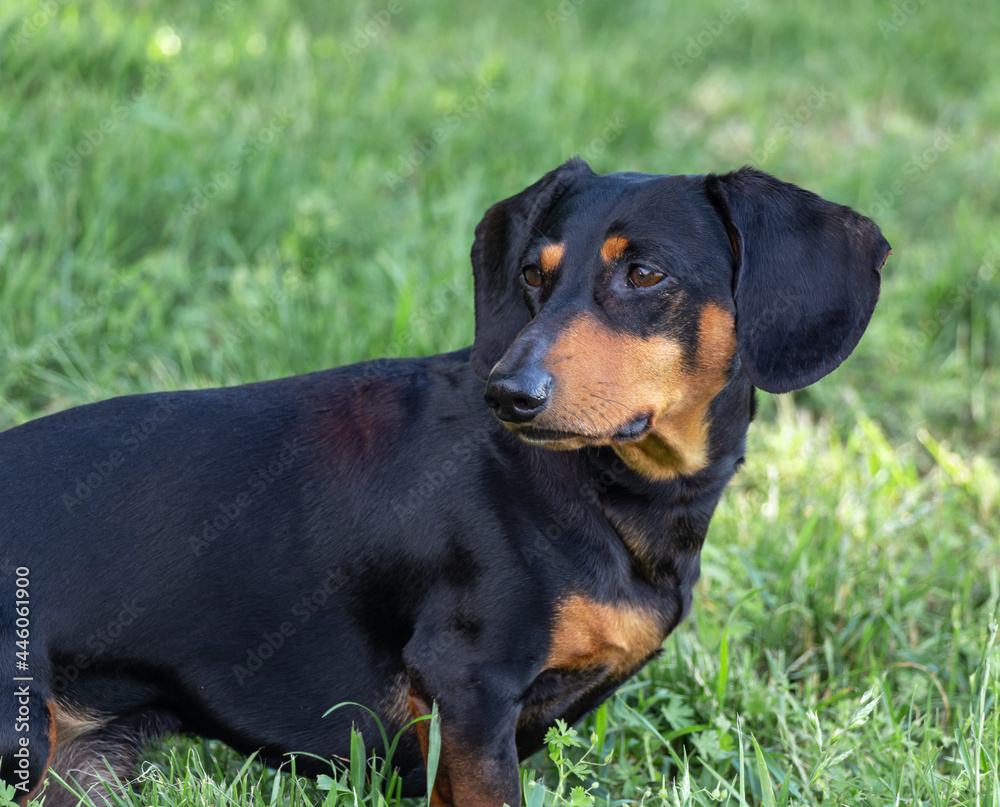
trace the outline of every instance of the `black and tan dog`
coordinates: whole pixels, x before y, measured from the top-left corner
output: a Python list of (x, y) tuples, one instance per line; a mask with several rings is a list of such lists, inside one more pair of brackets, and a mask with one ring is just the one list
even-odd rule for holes
[[(834, 370), (852, 351), (872, 315), (889, 246), (872, 220), (750, 168), (723, 176), (598, 175), (575, 159), (485, 213), (472, 248), (477, 333), (471, 349), (420, 359), (382, 361), (234, 388), (135, 396), (84, 406), (30, 422), (0, 435), (0, 667), (2, 776), (23, 795), (39, 786), (49, 768), (90, 787), (109, 766), (125, 778), (149, 737), (176, 730), (214, 737), (279, 766), (290, 752), (346, 757), (351, 721), (377, 736), (364, 712), (348, 707), (322, 717), (331, 706), (349, 700), (370, 706), (392, 730), (439, 704), (442, 746), (434, 799), (457, 806), (519, 804), (518, 760), (537, 750), (555, 718), (577, 721), (649, 661), (689, 610), (704, 535), (720, 494), (741, 461), (756, 388), (779, 393), (806, 386)], [(427, 722), (410, 729), (395, 758), (408, 794), (424, 790)], [(301, 756), (298, 770), (322, 771), (322, 764)], [(50, 786), (48, 805), (72, 802)]]

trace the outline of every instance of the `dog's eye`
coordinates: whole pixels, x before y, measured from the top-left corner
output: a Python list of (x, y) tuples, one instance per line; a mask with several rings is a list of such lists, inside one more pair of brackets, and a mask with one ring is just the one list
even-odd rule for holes
[(629, 269), (627, 276), (627, 280), (630, 286), (637, 287), (649, 287), (655, 285), (665, 278), (666, 274), (656, 269), (637, 264), (633, 264)]
[(536, 288), (542, 286), (542, 276), (538, 267), (528, 265), (522, 268), (522, 276), (525, 282), (528, 286)]

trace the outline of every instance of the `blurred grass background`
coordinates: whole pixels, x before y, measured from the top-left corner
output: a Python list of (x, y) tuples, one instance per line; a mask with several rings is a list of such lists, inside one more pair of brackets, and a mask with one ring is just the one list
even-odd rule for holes
[[(664, 787), (683, 803), (766, 803), (768, 794), (746, 732), (758, 740), (778, 798), (801, 803), (976, 803), (997, 793), (996, 658), (987, 648), (999, 588), (1000, 402), (996, 353), (1000, 343), (1000, 73), (996, 68), (1000, 10), (992, 0), (950, 5), (908, 0), (810, 5), (785, 2), (522, 2), (482, 7), (448, 0), (328, 3), (258, 0), (109, 2), (4, 3), (0, 27), (0, 429), (67, 407), (119, 394), (243, 383), (387, 355), (429, 354), (465, 346), (474, 334), (468, 250), (481, 213), (575, 153), (601, 172), (706, 173), (749, 163), (873, 216), (893, 245), (879, 306), (861, 346), (842, 368), (807, 391), (767, 401), (753, 430), (748, 460), (712, 525), (694, 617), (667, 643), (665, 657), (615, 701), (605, 745), (617, 753), (599, 777), (601, 798), (635, 799)], [(851, 728), (861, 693), (875, 685), (878, 707)]]

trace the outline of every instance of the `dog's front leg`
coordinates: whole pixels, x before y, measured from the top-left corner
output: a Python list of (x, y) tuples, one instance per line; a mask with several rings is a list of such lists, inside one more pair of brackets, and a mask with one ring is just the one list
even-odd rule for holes
[[(407, 646), (405, 653), (410, 680), (409, 705), (414, 718), (430, 715), (433, 701), (437, 703), (440, 717), (440, 757), (430, 803), (436, 807), (500, 807), (505, 804), (515, 807), (520, 804), (520, 785), (515, 733), (519, 711), (517, 703), (519, 692), (517, 679), (508, 666), (483, 662), (458, 643), (447, 653), (441, 652), (441, 638), (439, 634), (436, 640), (422, 646), (416, 639)], [(430, 720), (421, 720), (415, 726), (426, 765), (430, 743)]]

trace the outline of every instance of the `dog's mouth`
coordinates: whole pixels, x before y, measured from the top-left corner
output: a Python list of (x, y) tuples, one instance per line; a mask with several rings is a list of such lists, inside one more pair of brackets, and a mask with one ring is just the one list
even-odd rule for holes
[(504, 425), (526, 443), (551, 448), (573, 449), (589, 445), (615, 445), (635, 442), (645, 437), (651, 429), (652, 415), (643, 415), (632, 420), (612, 433), (598, 434), (540, 428), (525, 424), (516, 424), (504, 422)]

